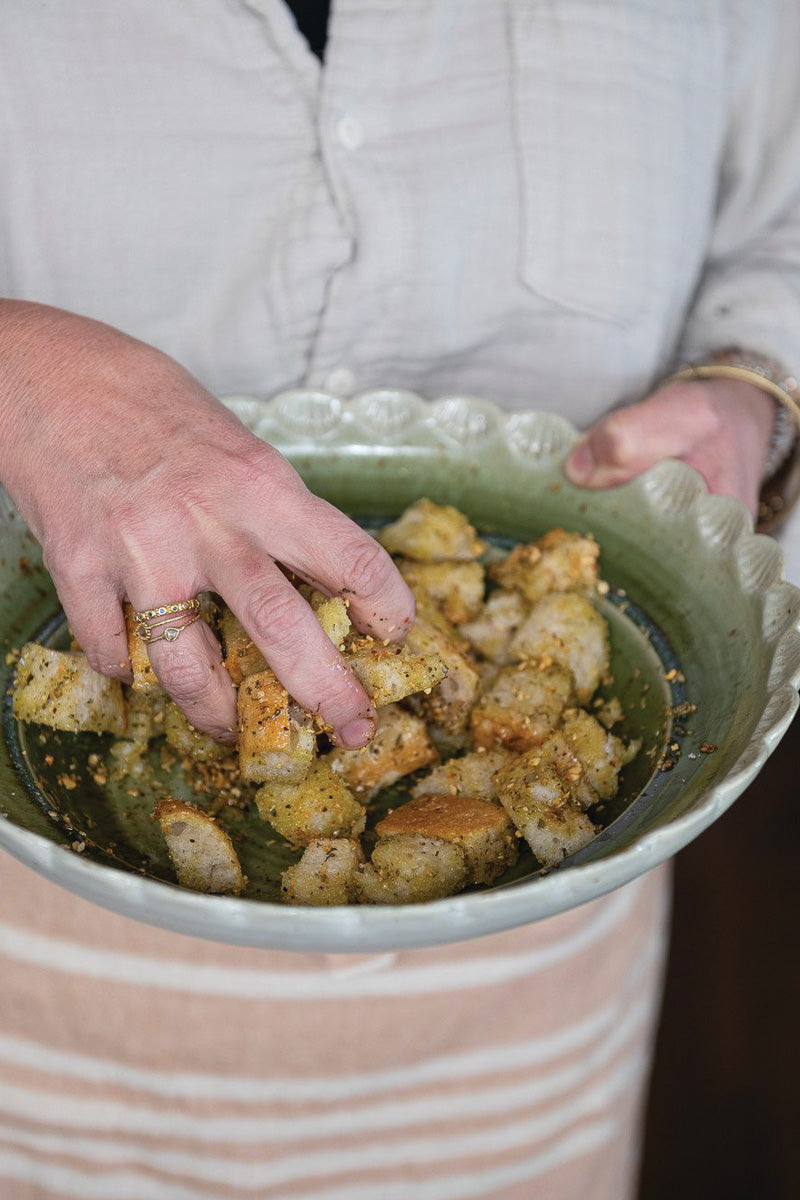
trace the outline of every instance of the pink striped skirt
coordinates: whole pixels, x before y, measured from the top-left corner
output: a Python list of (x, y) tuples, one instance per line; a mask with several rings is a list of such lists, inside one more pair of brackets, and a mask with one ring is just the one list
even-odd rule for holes
[(9, 1200), (459, 1200), (470, 1197), (620, 1200), (635, 1195), (641, 1122), (665, 953), (669, 884), (665, 867), (567, 915), (501, 935), (422, 951), (352, 956), (258, 952), (182, 937), (117, 916), (69, 895), (4, 855), (0, 859), (0, 1197)]

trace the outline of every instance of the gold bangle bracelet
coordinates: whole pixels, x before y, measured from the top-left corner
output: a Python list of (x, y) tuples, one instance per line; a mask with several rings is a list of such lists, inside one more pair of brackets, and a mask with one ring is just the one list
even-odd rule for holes
[(788, 389), (755, 368), (719, 363), (687, 367), (670, 376), (662, 385), (682, 381), (720, 377), (746, 382), (766, 392), (787, 409), (800, 429), (800, 404), (790, 393)]

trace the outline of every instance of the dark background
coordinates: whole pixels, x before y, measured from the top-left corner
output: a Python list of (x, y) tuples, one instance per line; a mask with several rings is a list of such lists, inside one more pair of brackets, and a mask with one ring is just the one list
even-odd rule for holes
[(799, 715), (754, 783), (721, 819), (676, 858), (672, 945), (649, 1106), (640, 1200), (795, 1200), (800, 1197), (800, 721)]

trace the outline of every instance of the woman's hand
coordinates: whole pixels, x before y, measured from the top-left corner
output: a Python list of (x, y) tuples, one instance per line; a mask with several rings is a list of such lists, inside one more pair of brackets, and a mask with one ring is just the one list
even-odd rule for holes
[[(130, 678), (121, 602), (127, 597), (137, 611), (185, 599), (207, 589), (222, 595), (295, 700), (308, 710), (318, 712), (343, 746), (362, 746), (374, 731), (374, 710), (306, 603), (276, 563), (329, 594), (346, 594), (354, 625), (380, 639), (401, 637), (413, 620), (413, 596), (381, 545), (333, 507), (309, 492), (286, 459), (247, 431), (234, 416), (173, 360), (105, 325), (43, 306), (7, 301), (0, 304), (0, 476), (38, 540), (74, 633), (95, 670), (124, 679)], [(158, 641), (147, 648), (159, 679), (193, 724), (223, 741), (233, 741), (236, 724), (235, 694), (210, 629), (201, 621), (187, 627), (176, 642)]]
[(749, 383), (722, 379), (670, 383), (664, 386), (641, 402), (612, 412), (598, 422), (572, 450), (565, 463), (565, 473), (572, 482), (588, 488), (606, 488), (624, 483), (664, 458), (677, 458), (698, 470), (712, 492), (735, 496), (755, 515), (774, 417), (774, 402), (764, 392)]

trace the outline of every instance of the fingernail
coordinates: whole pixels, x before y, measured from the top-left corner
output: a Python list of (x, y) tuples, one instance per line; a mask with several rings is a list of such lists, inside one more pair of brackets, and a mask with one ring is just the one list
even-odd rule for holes
[(583, 441), (572, 450), (565, 463), (565, 471), (569, 479), (578, 484), (586, 482), (593, 474), (596, 464), (588, 441)]
[(368, 719), (359, 718), (350, 722), (342, 728), (337, 738), (337, 742), (346, 748), (355, 749), (365, 745), (375, 734), (375, 723)]

